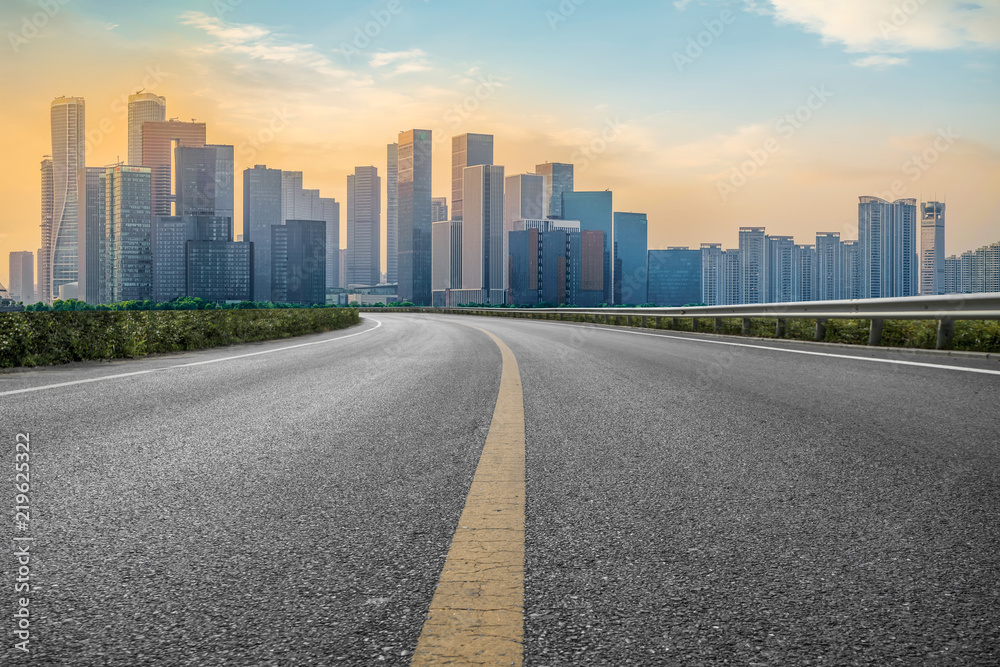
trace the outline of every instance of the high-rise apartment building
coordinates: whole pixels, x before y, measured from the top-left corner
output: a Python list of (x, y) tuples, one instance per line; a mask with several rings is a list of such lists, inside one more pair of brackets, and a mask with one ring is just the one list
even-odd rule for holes
[(35, 304), (34, 285), (34, 254), (28, 250), (19, 252), (10, 252), (9, 257), (9, 292), (14, 302), (22, 302), (26, 304)]
[(743, 298), (742, 280), (743, 276), (742, 267), (742, 258), (739, 248), (722, 250), (720, 285), (721, 283), (720, 305), (737, 305), (741, 303)]
[(494, 135), (480, 134), (463, 134), (452, 138), (452, 194), (451, 219), (458, 220), (463, 220), (464, 210), (463, 198), (464, 194), (464, 170), (468, 167), (493, 164), (494, 146)]
[(243, 236), (245, 242), (253, 243), (253, 300), (262, 302), (271, 301), (271, 263), (270, 258), (271, 226), (282, 224), (282, 172), (278, 169), (270, 169), (263, 165), (256, 165), (243, 171)]
[(844, 256), (846, 292), (845, 298), (854, 299), (862, 298), (863, 275), (861, 258), (860, 245), (859, 240), (847, 240), (842, 242)]
[(702, 243), (700, 246), (702, 274), (702, 293), (700, 302), (708, 306), (721, 305), (724, 292), (722, 281), (724, 274), (722, 245), (718, 243)]
[(613, 194), (610, 190), (585, 192), (567, 191), (562, 192), (561, 217), (571, 220), (579, 220), (581, 231), (601, 231), (604, 245), (604, 257), (603, 282), (604, 296), (603, 303), (613, 304), (613, 233)]
[(941, 294), (945, 293), (945, 204), (941, 202), (926, 202), (921, 205), (920, 240), (920, 288), (919, 293), (928, 295)]
[(535, 166), (535, 173), (543, 177), (543, 204), (545, 212), (543, 216), (556, 219), (573, 216), (563, 215), (563, 193), (574, 192), (574, 165), (563, 163), (544, 163)]
[(431, 274), (432, 268), (431, 251), (432, 131), (415, 129), (400, 134), (398, 140), (399, 170), (398, 179), (399, 207), (398, 230), (398, 263), (399, 279), (398, 294), (401, 301), (409, 301), (419, 305), (431, 305)]
[(109, 303), (152, 299), (152, 266), (151, 243), (152, 224), (151, 205), (151, 168), (118, 165), (105, 169), (105, 219), (106, 223), (105, 260), (107, 293)]
[(60, 97), (51, 102), (50, 111), (52, 150), (52, 218), (46, 253), (47, 269), (46, 301), (50, 302), (58, 296), (58, 289), (62, 285), (78, 281), (78, 270), (79, 170), (85, 166), (85, 103), (83, 97)]
[(194, 147), (203, 147), (206, 142), (206, 123), (170, 121), (145, 121), (140, 124), (140, 134), (139, 138), (141, 159), (139, 164), (150, 168), (152, 173), (152, 192), (153, 214), (157, 216), (168, 216), (172, 214), (172, 204), (174, 200), (171, 186), (174, 175), (172, 164), (175, 146)]
[(387, 283), (392, 284), (398, 283), (398, 143), (387, 144), (386, 195), (386, 239)]
[(795, 244), (794, 248), (793, 261), (793, 301), (811, 301), (816, 300), (817, 255), (815, 246), (810, 244), (806, 245)]
[(741, 304), (755, 304), (764, 303), (767, 291), (766, 280), (766, 238), (765, 227), (741, 227), (739, 231), (739, 249), (741, 257), (742, 285)]
[(379, 283), (380, 273), (381, 231), (381, 182), (376, 166), (360, 166), (355, 168), (354, 175), (347, 175), (347, 201), (346, 208), (348, 264), (347, 275), (349, 285), (375, 285)]
[(78, 172), (78, 190), (80, 194), (78, 229), (78, 298), (90, 304), (102, 304), (107, 293), (103, 286), (105, 271), (105, 242), (106, 236), (105, 223), (106, 169), (99, 167), (85, 167)]
[(152, 93), (140, 92), (128, 96), (128, 165), (142, 165), (142, 152), (141, 131), (143, 122), (162, 122), (166, 120), (166, 98)]
[(836, 300), (849, 298), (850, 292), (850, 279), (846, 272), (847, 266), (844, 260), (844, 249), (838, 232), (821, 232), (816, 234), (816, 281), (813, 296), (813, 300)]
[(648, 264), (648, 226), (646, 213), (614, 212), (613, 217), (614, 250), (615, 256), (615, 304), (640, 306), (647, 302)]
[(878, 197), (862, 196), (859, 200), (859, 235), (863, 281), (862, 294), (864, 298), (912, 296), (918, 293), (918, 266), (916, 248), (917, 208), (915, 199), (900, 199), (891, 203)]
[(41, 219), (40, 223), (41, 243), (37, 256), (38, 268), (38, 281), (39, 288), (34, 295), (36, 299), (47, 304), (52, 303), (51, 277), (50, 256), (52, 245), (54, 222), (53, 218), (54, 206), (53, 162), (51, 157), (46, 156), (41, 162), (40, 174), (41, 178)]
[(464, 216), (462, 220), (463, 257), (462, 262), (462, 290), (478, 290), (482, 292), (481, 303), (502, 304), (506, 302), (505, 287), (506, 264), (504, 234), (504, 167), (491, 165), (481, 165), (466, 168), (463, 178)]
[(792, 301), (793, 266), (794, 240), (792, 236), (766, 236), (765, 279), (765, 303), (784, 303)]

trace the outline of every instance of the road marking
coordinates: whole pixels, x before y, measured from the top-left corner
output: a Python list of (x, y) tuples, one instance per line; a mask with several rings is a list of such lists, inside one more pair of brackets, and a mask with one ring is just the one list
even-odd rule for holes
[[(993, 375), (1000, 375), (1000, 371), (959, 366), (899, 360), (820, 352), (725, 341), (695, 338), (664, 333), (658, 333), (631, 331), (612, 327), (591, 326), (569, 323), (546, 321), (542, 321), (541, 324), (601, 330), (629, 334), (681, 340), (699, 343), (740, 347), (814, 356), (911, 366)], [(881, 348), (874, 347), (871, 349), (876, 350)]]
[(411, 665), (521, 665), (523, 659), (525, 488), (525, 432), (522, 385), (516, 358), (508, 347), (493, 334), (478, 327), (472, 327), (490, 336), (502, 352), (502, 370), (500, 388), (490, 428), (467, 499), (412, 659)]
[(22, 389), (0, 392), (0, 397), (20, 394), (91, 383), (152, 373), (210, 364), (256, 356), (338, 341), (366, 334), (376, 330), (382, 326), (382, 322), (372, 318), (376, 326), (360, 332), (328, 339), (299, 344), (227, 357), (158, 368), (104, 376)]

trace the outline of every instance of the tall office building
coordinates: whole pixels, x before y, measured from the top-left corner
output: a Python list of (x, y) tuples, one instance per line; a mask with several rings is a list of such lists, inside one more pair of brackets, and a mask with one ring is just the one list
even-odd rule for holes
[(387, 144), (386, 197), (386, 234), (387, 284), (398, 284), (398, 143)]
[(152, 299), (152, 266), (151, 243), (152, 224), (151, 205), (151, 168), (119, 165), (105, 169), (105, 212), (106, 230), (105, 249), (106, 255), (105, 264), (108, 301), (112, 303)]
[(747, 304), (755, 304), (764, 303), (766, 292), (766, 235), (764, 227), (741, 227), (739, 231), (739, 249), (741, 257), (742, 283), (742, 294), (740, 303)]
[(792, 284), (794, 241), (792, 236), (766, 236), (766, 256), (765, 260), (766, 276), (764, 283), (766, 287), (764, 301), (766, 303), (786, 303), (792, 301)]
[(603, 303), (613, 304), (613, 233), (613, 194), (610, 190), (584, 192), (566, 191), (562, 192), (561, 217), (570, 220), (579, 220), (581, 231), (598, 231), (603, 234), (604, 252), (603, 284), (604, 296)]
[(703, 302), (703, 250), (684, 247), (674, 247), (664, 250), (648, 250), (648, 284), (646, 301), (664, 307), (679, 307)]
[(615, 284), (615, 304), (640, 306), (647, 302), (648, 264), (648, 231), (647, 215), (643, 213), (615, 212), (613, 216), (614, 227), (613, 234), (616, 273)]
[(916, 199), (900, 199), (891, 203), (878, 197), (862, 196), (859, 200), (859, 220), (858, 224), (863, 276), (863, 298), (911, 296), (917, 294), (918, 270), (916, 247)]
[(340, 270), (340, 204), (333, 198), (321, 198), (319, 189), (303, 189), (303, 176), (301, 171), (282, 171), (282, 225), (290, 219), (309, 220), (323, 220), (326, 224), (326, 242), (327, 288), (347, 286), (339, 280)]
[(838, 232), (821, 232), (816, 234), (816, 282), (813, 296), (813, 300), (836, 300), (849, 298), (849, 276), (845, 275), (844, 249)]
[(82, 97), (60, 97), (51, 102), (50, 111), (52, 147), (52, 217), (46, 257), (48, 266), (46, 292), (47, 302), (57, 298), (59, 286), (78, 281), (78, 226), (79, 184), (78, 171), (85, 166), (85, 103)]
[(346, 288), (347, 282), (347, 250), (341, 247), (338, 251), (339, 260), (338, 267), (338, 284), (340, 288)]
[(285, 224), (273, 226), (271, 247), (272, 301), (284, 303), (311, 304), (324, 304), (326, 297), (326, 222), (321, 220), (287, 220)]
[[(534, 174), (517, 174), (506, 177), (504, 187), (505, 198), (504, 207), (504, 258), (509, 256), (509, 233), (515, 230), (514, 221), (519, 220), (541, 220), (545, 218), (544, 205), (544, 177)], [(509, 277), (505, 281), (505, 286), (509, 287)]]
[(463, 257), (462, 262), (462, 290), (482, 290), (481, 303), (502, 304), (506, 302), (505, 291), (506, 264), (504, 238), (504, 167), (491, 165), (480, 165), (466, 168), (463, 178), (464, 186), (464, 216), (462, 222)]
[(361, 166), (355, 168), (354, 175), (347, 175), (347, 203), (346, 208), (348, 264), (347, 275), (349, 285), (375, 285), (380, 282), (381, 220), (381, 182), (376, 166)]
[(162, 122), (166, 120), (166, 98), (152, 93), (139, 92), (128, 96), (128, 165), (142, 165), (142, 154), (141, 131), (143, 122)]
[(271, 297), (270, 254), (271, 226), (282, 224), (282, 172), (278, 169), (269, 169), (264, 165), (256, 165), (251, 169), (245, 169), (243, 173), (243, 236), (245, 242), (253, 243), (253, 300), (263, 302), (270, 301)]
[(494, 146), (494, 135), (480, 134), (463, 134), (452, 138), (452, 194), (451, 219), (458, 220), (463, 220), (464, 210), (463, 198), (464, 194), (464, 170), (468, 167), (493, 164)]
[(151, 168), (152, 174), (152, 190), (153, 214), (157, 216), (169, 216), (172, 212), (173, 196), (171, 186), (174, 173), (172, 166), (175, 145), (189, 147), (200, 147), (206, 144), (206, 123), (171, 121), (145, 121), (140, 124), (140, 147), (141, 159), (138, 164)]
[(227, 239), (232, 221), (226, 217), (200, 216), (154, 216), (152, 227), (151, 244), (153, 258), (152, 271), (152, 300), (159, 302), (167, 302), (186, 296), (202, 298), (211, 301), (243, 301), (252, 299), (252, 259), (253, 243), (234, 242)]
[(433, 305), (442, 307), (456, 304), (450, 302), (450, 290), (459, 290), (462, 286), (462, 222), (449, 220), (432, 223), (433, 250), (432, 255), (432, 297)]
[(945, 204), (940, 202), (926, 202), (921, 205), (920, 252), (920, 294), (932, 295), (944, 293), (945, 269)]
[(722, 245), (718, 243), (703, 243), (700, 245), (702, 274), (702, 293), (700, 302), (708, 306), (721, 305), (724, 289), (722, 283), (722, 279), (724, 275), (724, 269), (722, 265), (723, 257)]
[(16, 302), (22, 302), (26, 304), (34, 304), (34, 254), (28, 250), (20, 252), (10, 252), (9, 257), (9, 291), (12, 299)]
[[(206, 145), (198, 147), (178, 146), (175, 151), (176, 216), (205, 216), (222, 218), (227, 217), (232, 221), (234, 216), (234, 147), (230, 145)], [(231, 221), (229, 239), (233, 241), (232, 225)]]
[(104, 258), (106, 233), (105, 228), (105, 213), (106, 179), (105, 169), (100, 167), (86, 167), (78, 171), (78, 190), (80, 194), (78, 229), (78, 298), (90, 304), (103, 303)]
[(38, 282), (39, 288), (34, 295), (36, 299), (47, 304), (52, 302), (50, 259), (52, 243), (54, 201), (53, 192), (53, 163), (52, 158), (47, 156), (41, 162), (41, 218), (40, 222), (41, 242), (37, 257), (38, 267)]
[(544, 217), (554, 218), (573, 217), (563, 214), (563, 193), (574, 192), (574, 165), (563, 163), (544, 163), (535, 166), (535, 173), (543, 177), (544, 202), (545, 212)]
[(440, 222), (449, 220), (448, 212), (447, 197), (432, 197), (432, 223)]
[(319, 197), (319, 215), (314, 217), (325, 221), (326, 241), (325, 245), (326, 259), (326, 285), (327, 289), (342, 287), (346, 287), (345, 283), (340, 283), (339, 277), (340, 255), (339, 251), (340, 241), (340, 203), (333, 198)]
[(399, 297), (401, 301), (409, 301), (419, 305), (431, 305), (431, 241), (432, 131), (415, 129), (400, 134), (398, 139), (399, 161), (398, 188), (399, 197), (398, 244)]

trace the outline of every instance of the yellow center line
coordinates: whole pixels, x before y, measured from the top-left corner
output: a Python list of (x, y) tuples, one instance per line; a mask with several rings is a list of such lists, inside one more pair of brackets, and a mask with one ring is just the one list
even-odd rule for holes
[(525, 487), (525, 432), (522, 388), (516, 357), (496, 335), (473, 326), (491, 337), (502, 353), (502, 372), (499, 392), (490, 428), (464, 508), (412, 659), (411, 665), (521, 665), (523, 660)]

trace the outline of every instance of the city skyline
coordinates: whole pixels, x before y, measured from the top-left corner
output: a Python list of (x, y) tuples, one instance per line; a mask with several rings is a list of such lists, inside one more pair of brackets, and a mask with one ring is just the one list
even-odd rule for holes
[[(717, 242), (731, 248), (741, 225), (765, 225), (775, 233), (809, 237), (820, 230), (855, 239), (857, 195), (948, 202), (947, 254), (992, 243), (997, 235), (998, 195), (989, 188), (1000, 178), (1000, 137), (990, 114), (996, 107), (997, 38), (992, 7), (923, 6), (893, 23), (893, 3), (846, 3), (842, 7), (791, 12), (784, 2), (771, 2), (756, 10), (716, 3), (638, 3), (613, 13), (597, 3), (539, 6), (516, 2), (483, 10), (500, 26), (520, 21), (514, 44), (544, 37), (572, 54), (575, 64), (552, 63), (549, 72), (539, 72), (496, 37), (479, 34), (478, 60), (450, 59), (451, 49), (473, 51), (437, 38), (454, 23), (447, 15), (451, 3), (404, 2), (363, 49), (352, 42), (383, 7), (351, 2), (335, 13), (306, 5), (279, 15), (270, 8), (223, 2), (216, 14), (193, 2), (145, 8), (82, 0), (59, 8), (28, 40), (19, 32), (38, 6), (19, 1), (0, 8), (0, 19), (16, 38), (5, 44), (3, 86), (20, 93), (0, 111), (3, 122), (21, 129), (3, 165), (0, 241), (7, 251), (38, 250), (38, 160), (51, 151), (46, 105), (62, 94), (88, 99), (86, 166), (102, 166), (127, 157), (127, 96), (141, 90), (167, 98), (167, 116), (207, 123), (209, 143), (235, 145), (236, 174), (257, 164), (306, 173), (310, 183), (338, 201), (346, 200), (345, 177), (357, 165), (384, 165), (384, 148), (402, 128), (425, 127), (435, 132), (432, 196), (450, 196), (450, 138), (471, 132), (496, 136), (494, 163), (516, 175), (544, 162), (575, 163), (577, 190), (614, 190), (618, 209), (648, 213), (650, 248)], [(655, 28), (653, 44), (624, 46), (615, 53), (591, 54), (587, 44), (612, 37), (627, 26), (640, 36)], [(101, 48), (69, 61), (61, 56), (77, 39), (101, 36)], [(242, 182), (236, 179), (236, 226), (242, 219)], [(334, 89), (345, 97), (335, 108), (324, 98)], [(101, 77), (85, 76), (100, 62)]]

